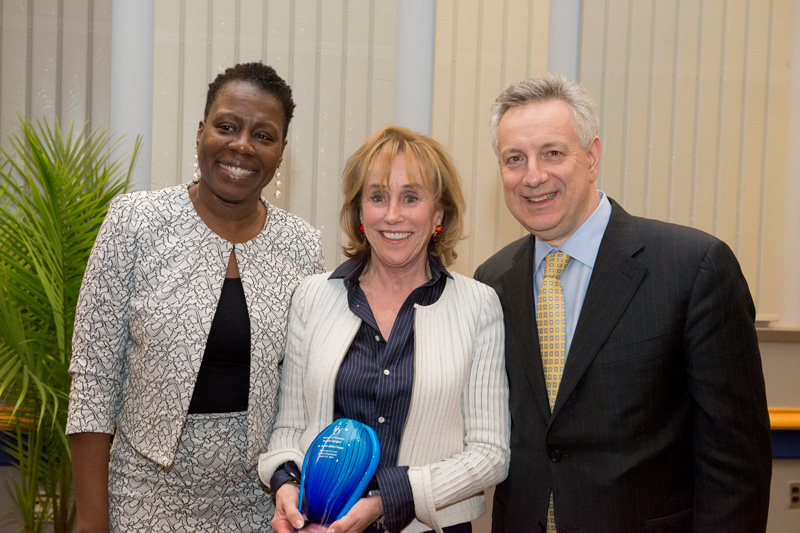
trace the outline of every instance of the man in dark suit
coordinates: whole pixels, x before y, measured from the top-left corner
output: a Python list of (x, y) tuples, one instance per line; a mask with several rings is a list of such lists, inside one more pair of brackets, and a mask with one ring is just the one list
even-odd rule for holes
[[(475, 277), (495, 288), (505, 311), (506, 355), (512, 422), (510, 471), (507, 480), (496, 488), (493, 513), (493, 532), (557, 531), (562, 532), (758, 532), (766, 528), (771, 472), (770, 432), (761, 362), (754, 324), (755, 308), (737, 260), (727, 245), (714, 237), (694, 229), (632, 216), (595, 187), (601, 150), (597, 114), (590, 98), (580, 86), (560, 76), (549, 75), (513, 84), (497, 98), (492, 110), (492, 134), (509, 210), (531, 234), (505, 247), (478, 268)], [(537, 316), (545, 316), (538, 298), (548, 253), (562, 251), (569, 261), (556, 285), (564, 306), (555, 325), (563, 331), (562, 370), (546, 370), (552, 386), (548, 392), (541, 353), (554, 349), (537, 336)]]

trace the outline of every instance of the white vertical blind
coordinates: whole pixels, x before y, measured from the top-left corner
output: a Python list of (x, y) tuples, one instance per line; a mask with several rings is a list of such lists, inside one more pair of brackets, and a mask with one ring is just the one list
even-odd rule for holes
[(454, 270), (470, 275), (480, 263), (501, 247), (524, 234), (521, 227), (505, 208), (496, 158), (491, 147), (488, 120), (490, 107), (497, 95), (512, 81), (546, 72), (549, 10), (549, 0), (506, 0), (498, 1), (476, 0), (437, 0), (432, 136), (444, 144), (454, 157), (462, 177), (467, 204), (466, 217), (466, 230), (468, 237), (457, 249), (459, 256), (453, 266)]
[(2, 0), (0, 4), (0, 142), (5, 148), (9, 135), (20, 133), (18, 113), (33, 121), (46, 119), (52, 126), (57, 118), (66, 131), (71, 122), (78, 129), (85, 126), (107, 128), (109, 119), (111, 3), (90, 0), (50, 1)]
[(793, 0), (682, 1), (674, 2), (609, 0), (584, 3), (579, 77), (599, 104), (603, 148), (599, 185), (631, 213), (696, 227), (720, 237), (734, 249), (748, 280), (761, 319), (774, 320), (778, 314), (784, 180), (786, 171), (789, 86), (793, 14)]
[[(634, 214), (697, 227), (721, 237), (735, 250), (748, 281), (761, 319), (776, 319), (778, 310), (785, 168), (794, 0), (711, 0), (707, 1), (599, 0), (582, 2), (578, 57), (578, 77), (599, 105), (603, 149), (598, 186)], [(433, 136), (443, 142), (455, 156), (466, 188), (469, 239), (462, 243), (455, 269), (468, 273), (500, 247), (525, 233), (505, 209), (497, 166), (488, 135), (488, 110), (498, 93), (513, 81), (546, 72), (549, 2), (543, 0), (461, 1), (437, 1), (433, 126)]]
[[(633, 213), (697, 227), (725, 239), (738, 255), (763, 320), (778, 316), (784, 226), (783, 217), (795, 0), (594, 0), (582, 2), (577, 73), (600, 107), (603, 148), (599, 186)], [(340, 174), (348, 155), (377, 127), (394, 121), (397, 0), (155, 0), (151, 188), (159, 188), (190, 180), (197, 127), (202, 115), (207, 85), (217, 73), (239, 61), (261, 60), (273, 66), (292, 85), (298, 105), (282, 170), (283, 196), (276, 201), (273, 186), (264, 191), (269, 200), (302, 216), (321, 229), (328, 267), (341, 262), (338, 210), (341, 203)], [(431, 134), (451, 151), (462, 174), (467, 201), (467, 239), (461, 243), (454, 270), (467, 274), (500, 247), (525, 233), (505, 208), (495, 157), (489, 141), (488, 113), (495, 96), (511, 82), (545, 72), (547, 67), (550, 0), (437, 0), (436, 6)], [(109, 120), (111, 3), (94, 0), (3, 0), (0, 4), (0, 143), (18, 131), (17, 115), (108, 128)]]
[(274, 67), (291, 86), (297, 107), (289, 132), (289, 141), (281, 170), (281, 199), (274, 198), (274, 184), (264, 190), (269, 202), (298, 214), (321, 230), (326, 261), (330, 269), (343, 260), (337, 219), (341, 204), (340, 177), (346, 159), (375, 128), (392, 122), (394, 110), (394, 70), (396, 23), (396, 3), (382, 0), (297, 0), (292, 2), (247, 0), (208, 0), (204, 3), (186, 0), (156, 0), (152, 188), (159, 188), (187, 181), (191, 177), (197, 127), (203, 111), (208, 83), (220, 72), (236, 63), (260, 60)]

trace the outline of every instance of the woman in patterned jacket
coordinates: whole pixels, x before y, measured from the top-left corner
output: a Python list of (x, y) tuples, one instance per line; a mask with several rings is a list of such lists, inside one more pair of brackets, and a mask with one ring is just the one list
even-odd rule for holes
[(67, 430), (71, 444), (79, 531), (266, 531), (274, 509), (254, 470), (259, 453), (265, 451), (276, 408), (279, 368), (285, 345), (289, 304), (294, 287), (305, 277), (323, 270), (319, 233), (302, 220), (264, 201), (260, 192), (273, 179), (282, 160), (294, 107), (290, 87), (269, 66), (251, 62), (230, 67), (209, 85), (204, 115), (197, 132), (197, 169), (192, 182), (165, 190), (124, 194), (114, 201), (98, 236), (84, 278), (77, 310), (70, 371), (73, 377)]

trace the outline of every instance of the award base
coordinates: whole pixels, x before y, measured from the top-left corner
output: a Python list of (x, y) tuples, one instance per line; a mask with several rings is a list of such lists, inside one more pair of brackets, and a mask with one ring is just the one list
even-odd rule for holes
[(303, 528), (297, 531), (297, 533), (326, 533), (328, 529), (328, 526), (320, 524), (308, 524)]

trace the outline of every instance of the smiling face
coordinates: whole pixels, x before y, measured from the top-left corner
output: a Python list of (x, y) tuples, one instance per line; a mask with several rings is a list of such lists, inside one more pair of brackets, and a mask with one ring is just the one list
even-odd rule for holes
[(600, 203), (595, 185), (601, 149), (600, 142), (596, 137), (583, 149), (575, 132), (575, 125), (571, 107), (559, 100), (548, 100), (510, 108), (502, 117), (497, 130), (499, 161), (506, 203), (513, 216), (531, 233), (554, 246), (560, 246), (577, 230)]
[(215, 200), (227, 205), (254, 204), (260, 196), (262, 190), (272, 179), (281, 161), (286, 142), (283, 136), (284, 119), (282, 107), (276, 98), (253, 85), (242, 81), (231, 81), (222, 87), (210, 107), (207, 119), (199, 124), (197, 137), (198, 165), (201, 171), (200, 187), (205, 188)]
[(422, 178), (412, 180), (407, 169), (406, 155), (401, 153), (393, 159), (388, 180), (380, 173), (370, 169), (361, 194), (361, 223), (371, 248), (370, 266), (411, 273), (425, 272), (427, 265), (427, 252), (429, 243), (437, 225), (442, 223), (443, 213), (436, 205), (430, 181)]

